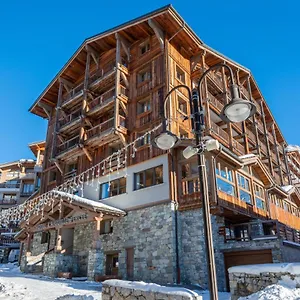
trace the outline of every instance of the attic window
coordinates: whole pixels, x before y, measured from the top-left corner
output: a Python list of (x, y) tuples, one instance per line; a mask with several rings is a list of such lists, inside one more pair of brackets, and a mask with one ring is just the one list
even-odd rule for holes
[(139, 51), (140, 55), (142, 55), (150, 51), (150, 43), (148, 42), (146, 42), (142, 44), (139, 46)]

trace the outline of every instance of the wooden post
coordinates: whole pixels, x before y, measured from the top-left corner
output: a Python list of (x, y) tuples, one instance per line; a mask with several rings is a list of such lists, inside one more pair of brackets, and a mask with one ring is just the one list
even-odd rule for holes
[(31, 252), (31, 243), (33, 235), (31, 232), (27, 234), (27, 243), (26, 252)]
[(285, 152), (285, 148), (284, 144), (282, 144), (284, 159), (286, 169), (289, 183), (289, 185), (292, 185), (292, 181), (290, 169), (288, 163), (287, 157), (287, 153)]
[(58, 129), (58, 122), (60, 113), (62, 97), (63, 87), (63, 82), (61, 81), (59, 81), (59, 85), (58, 98), (56, 109), (55, 121), (53, 133), (52, 147), (51, 156), (52, 159), (55, 158), (56, 146), (56, 141), (57, 141), (56, 137)]
[[(256, 116), (254, 115), (252, 120), (253, 120), (255, 136), (257, 148), (257, 154), (260, 158), (260, 153), (259, 140), (257, 126), (256, 120)], [(250, 95), (251, 97), (252, 95), (251, 88), (250, 77), (249, 75), (247, 78), (247, 83), (248, 91)]]
[(272, 132), (275, 144), (275, 151), (277, 160), (277, 164), (279, 171), (281, 180), (281, 184), (283, 184), (283, 180), (282, 171), (280, 165), (280, 157), (278, 149), (278, 144), (276, 136), (274, 122), (272, 125)]
[[(221, 71), (222, 73), (223, 91), (224, 95), (224, 99), (226, 104), (228, 103), (227, 92), (227, 80), (224, 68), (223, 67)], [(229, 121), (229, 123), (227, 123), (227, 132), (229, 136), (229, 146), (230, 150), (233, 150), (233, 138), (232, 129), (232, 125)], [(224, 64), (227, 64), (225, 63), (227, 62), (223, 61)]]
[(267, 152), (269, 164), (269, 167), (271, 174), (274, 174), (272, 159), (271, 155), (271, 151), (269, 143), (269, 140), (267, 132), (267, 128), (265, 116), (263, 104), (262, 100), (260, 104), (263, 119), (264, 135), (267, 148)]
[[(62, 229), (63, 228), (59, 227), (58, 226), (57, 231), (56, 244), (55, 248), (55, 252), (60, 253), (62, 249)], [(59, 211), (59, 219), (62, 219), (64, 214), (64, 207), (62, 201), (61, 201), (59, 205), (61, 205), (61, 207)]]
[(121, 55), (120, 50), (121, 52), (121, 45), (120, 38), (118, 33), (115, 34), (116, 40), (116, 65), (115, 84), (115, 98), (114, 117), (114, 126), (116, 130), (119, 126), (119, 104), (120, 84), (120, 71)]

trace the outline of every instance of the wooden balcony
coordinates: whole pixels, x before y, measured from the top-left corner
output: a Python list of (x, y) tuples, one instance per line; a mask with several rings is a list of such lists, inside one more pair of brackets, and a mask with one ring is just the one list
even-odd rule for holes
[(66, 154), (70, 155), (70, 153), (76, 151), (79, 147), (79, 137), (78, 135), (74, 137), (73, 137), (65, 142), (58, 145), (56, 151), (56, 157), (59, 158), (63, 158)]
[(66, 131), (71, 129), (77, 125), (79, 125), (81, 120), (81, 108), (71, 113), (64, 118), (60, 119), (58, 123), (59, 127), (59, 131), (62, 132)]
[[(89, 110), (87, 113), (88, 116), (96, 115), (98, 113), (102, 113), (110, 109), (114, 105), (115, 101), (115, 95), (116, 91), (114, 87), (109, 90), (105, 92), (98, 96), (94, 99), (88, 104)], [(121, 85), (120, 88), (120, 94), (119, 96), (127, 100), (128, 98), (128, 91), (125, 87)]]
[(251, 204), (249, 204), (241, 200), (234, 196), (228, 194), (220, 190), (218, 190), (218, 206), (222, 207), (223, 209), (227, 209), (231, 211), (238, 212), (242, 214), (246, 215), (250, 217), (262, 217), (266, 218), (268, 216), (268, 212), (265, 210), (259, 208)]
[(246, 130), (246, 131), (248, 138), (252, 143), (256, 144), (256, 137), (254, 133), (249, 129)]
[(262, 153), (266, 156), (268, 155), (267, 147), (265, 143), (261, 142), (260, 143), (260, 148)]
[(149, 125), (153, 120), (153, 116), (152, 111), (148, 111), (146, 112), (136, 116), (135, 126), (136, 128), (143, 127), (143, 126), (148, 124)]
[(269, 203), (270, 215), (271, 218), (277, 220), (282, 223), (287, 225), (288, 226), (297, 230), (300, 230), (300, 218), (297, 216), (277, 206), (273, 203)]
[(219, 137), (224, 143), (226, 145), (228, 145), (229, 141), (229, 136), (226, 131), (213, 122), (211, 122), (211, 128), (209, 130), (209, 134), (210, 134), (215, 137)]
[(80, 99), (83, 95), (83, 82), (81, 83), (72, 89), (71, 88), (70, 92), (64, 95), (63, 94), (62, 100), (62, 104), (60, 105), (64, 108), (72, 104), (73, 105), (75, 105)]
[(239, 142), (235, 140), (233, 140), (233, 144), (232, 144), (234, 152), (238, 153), (240, 155), (244, 155), (245, 153), (245, 149), (244, 145), (243, 145)]
[(215, 108), (218, 113), (220, 113), (224, 105), (222, 105), (224, 104), (209, 92), (208, 93), (208, 99), (210, 104)]
[(274, 145), (275, 142), (274, 139), (273, 135), (268, 131), (267, 132), (268, 140)]
[(119, 126), (115, 129), (115, 119), (111, 118), (101, 123), (86, 131), (86, 139), (85, 144), (91, 146), (98, 145), (99, 147), (99, 141), (105, 143), (111, 140), (117, 139), (119, 137), (115, 134), (114, 133), (117, 128), (117, 130), (123, 134), (127, 134), (127, 131), (125, 123), (125, 117), (119, 116)]
[(239, 123), (232, 123), (232, 128), (236, 130), (239, 134), (243, 133), (243, 126), (241, 122), (237, 122)]
[(277, 184), (281, 185), (281, 178), (279, 174), (275, 171), (274, 173), (274, 177)]
[(264, 128), (263, 124), (261, 120), (257, 118), (256, 121), (257, 125), (257, 129), (262, 133), (264, 133)]

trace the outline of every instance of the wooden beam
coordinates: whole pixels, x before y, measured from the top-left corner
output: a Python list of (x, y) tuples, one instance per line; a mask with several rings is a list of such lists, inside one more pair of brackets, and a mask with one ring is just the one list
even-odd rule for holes
[(117, 33), (116, 34), (116, 38), (118, 35), (119, 40), (120, 38), (121, 45), (127, 56), (128, 60), (129, 63), (130, 59), (130, 44), (128, 40), (124, 37), (121, 35)]
[(61, 77), (59, 78), (59, 82), (63, 84), (64, 88), (67, 90), (68, 94), (70, 91), (74, 86), (74, 84), (69, 81), (68, 80)]
[(199, 53), (191, 57), (191, 71), (193, 72), (195, 69), (198, 63), (202, 61), (201, 60), (203, 53), (201, 53), (203, 52)]
[(51, 112), (53, 108), (50, 106), (44, 103), (40, 102), (38, 102), (37, 105), (43, 109), (49, 120), (51, 116)]
[(158, 23), (154, 20), (153, 19), (149, 19), (148, 22), (149, 25), (153, 30), (160, 44), (161, 49), (164, 50), (164, 43), (165, 45), (164, 38), (164, 33), (162, 29)]
[(91, 163), (93, 160), (93, 159), (91, 155), (87, 149), (86, 147), (81, 148), (83, 149), (83, 151)]
[(62, 174), (63, 174), (63, 170), (61, 166), (57, 160), (55, 160), (54, 163), (60, 172)]
[(121, 78), (122, 78), (124, 82), (126, 87), (129, 88), (129, 82), (126, 76), (122, 71), (121, 74)]
[(124, 103), (125, 102), (120, 101), (120, 103), (119, 101), (120, 105), (124, 112), (126, 116), (128, 116), (128, 112), (127, 107)]
[(99, 55), (96, 50), (91, 47), (90, 45), (86, 45), (86, 51), (90, 53), (94, 61), (97, 66), (98, 69), (99, 66)]

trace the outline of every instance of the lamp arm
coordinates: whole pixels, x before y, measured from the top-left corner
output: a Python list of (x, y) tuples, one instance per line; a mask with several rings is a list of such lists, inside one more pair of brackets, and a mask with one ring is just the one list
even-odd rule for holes
[(176, 86), (169, 91), (166, 95), (164, 101), (164, 109), (163, 114), (164, 112), (163, 119), (164, 117), (163, 124), (163, 130), (166, 130), (167, 124), (167, 103), (170, 99), (169, 96), (176, 90), (180, 88), (185, 88), (187, 90), (189, 97), (189, 102), (191, 98), (192, 100), (192, 96), (190, 88), (186, 85), (181, 84), (181, 85)]

